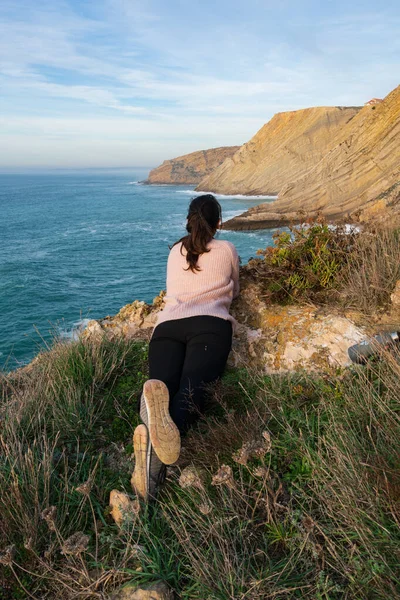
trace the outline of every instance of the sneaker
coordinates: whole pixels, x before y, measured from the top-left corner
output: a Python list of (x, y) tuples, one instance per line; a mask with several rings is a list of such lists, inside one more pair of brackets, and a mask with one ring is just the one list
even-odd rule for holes
[(137, 495), (147, 502), (151, 498), (155, 498), (160, 487), (165, 480), (166, 472), (166, 467), (160, 460), (155, 453), (149, 438), (149, 433), (146, 425), (142, 424), (135, 428), (133, 440), (135, 459), (135, 468), (131, 480), (132, 488)]
[(151, 379), (145, 382), (141, 399), (140, 412), (141, 419), (148, 428), (151, 444), (156, 454), (162, 463), (169, 465), (175, 463), (179, 457), (181, 444), (180, 433), (169, 413), (169, 394), (168, 389), (164, 382), (155, 379)]
[(375, 336), (352, 346), (348, 350), (349, 356), (353, 363), (365, 364), (368, 358), (372, 356), (377, 355), (384, 350), (390, 350), (400, 345), (400, 332), (383, 332)]

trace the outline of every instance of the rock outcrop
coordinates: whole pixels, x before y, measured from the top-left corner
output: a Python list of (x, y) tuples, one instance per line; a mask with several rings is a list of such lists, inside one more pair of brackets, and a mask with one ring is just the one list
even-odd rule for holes
[(116, 490), (112, 490), (110, 494), (110, 513), (117, 525), (121, 526), (125, 522), (130, 522), (135, 519), (138, 514), (140, 509), (140, 505), (137, 499), (132, 500), (126, 493)]
[(359, 111), (359, 107), (317, 107), (277, 114), (257, 132), (255, 136), (241, 147), (232, 157), (227, 159), (207, 177), (200, 182), (197, 189), (227, 194), (268, 195), (277, 195), (285, 184), (302, 176), (313, 168), (332, 147), (337, 136), (343, 128)]
[(133, 583), (125, 585), (111, 596), (110, 600), (173, 600), (174, 594), (164, 581), (154, 582), (154, 583), (139, 585)]
[(393, 312), (397, 312), (396, 311), (400, 314), (400, 280), (398, 280), (394, 291), (391, 295), (392, 308)]
[(366, 334), (365, 330), (345, 315), (307, 305), (285, 305), (271, 304), (262, 300), (263, 295), (259, 283), (244, 281), (238, 300), (234, 303), (232, 311), (238, 323), (229, 364), (245, 367), (251, 365), (269, 374), (293, 371), (304, 368), (309, 371), (326, 371), (333, 367), (343, 367), (351, 365), (347, 350), (350, 346), (362, 340)]
[(97, 341), (105, 335), (111, 340), (116, 339), (121, 336), (127, 339), (141, 339), (148, 340), (155, 325), (157, 317), (157, 313), (163, 306), (163, 300), (166, 292), (162, 291), (153, 301), (152, 305), (136, 300), (122, 308), (116, 316), (108, 316), (100, 320), (92, 320), (88, 322), (86, 327), (82, 334), (83, 338), (89, 338), (93, 341)]
[[(246, 277), (246, 266), (241, 269), (241, 294), (232, 306), (232, 312), (238, 323), (234, 337), (233, 346), (229, 361), (232, 366), (256, 367), (269, 374), (291, 371), (301, 368), (309, 370), (328, 370), (333, 367), (346, 366), (351, 363), (347, 353), (348, 347), (360, 341), (368, 332), (346, 316), (322, 311), (316, 307), (296, 305), (288, 306), (272, 305), (262, 299), (263, 295), (260, 285)], [(111, 340), (123, 335), (129, 339), (140, 339), (149, 340), (157, 318), (157, 312), (163, 308), (163, 291), (154, 301), (152, 305), (136, 301), (126, 306), (114, 317), (107, 317), (101, 321), (90, 321), (82, 336), (94, 341), (105, 335)]]
[(302, 175), (287, 181), (280, 190), (278, 199), (272, 203), (264, 203), (225, 223), (224, 227), (228, 229), (251, 229), (278, 226), (291, 222), (299, 222), (305, 218), (321, 214), (331, 221), (346, 220), (350, 222), (380, 219), (400, 220), (400, 85), (379, 104), (372, 106), (364, 106), (353, 118), (343, 125), (325, 154), (320, 161)]
[(195, 152), (172, 159), (164, 161), (160, 166), (152, 170), (149, 175), (146, 183), (151, 184), (181, 184), (196, 185), (220, 165), (228, 158), (234, 155), (240, 146), (216, 148)]

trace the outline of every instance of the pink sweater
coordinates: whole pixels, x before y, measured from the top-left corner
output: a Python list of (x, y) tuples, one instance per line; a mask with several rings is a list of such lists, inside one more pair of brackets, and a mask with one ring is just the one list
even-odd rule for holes
[(180, 243), (173, 247), (170, 252), (167, 265), (167, 286), (164, 309), (158, 313), (157, 325), (165, 321), (195, 316), (204, 315), (219, 317), (231, 321), (235, 327), (235, 319), (228, 313), (233, 298), (237, 297), (239, 293), (239, 258), (235, 246), (228, 241), (212, 239), (208, 246), (212, 250), (201, 255), (198, 260), (198, 265), (201, 270), (194, 273), (190, 270), (186, 270), (188, 266), (186, 259), (186, 251)]

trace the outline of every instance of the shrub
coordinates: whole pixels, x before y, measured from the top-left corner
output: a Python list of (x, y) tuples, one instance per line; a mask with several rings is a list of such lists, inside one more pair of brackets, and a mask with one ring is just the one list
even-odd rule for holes
[(263, 256), (263, 262), (258, 274), (273, 300), (290, 300), (302, 298), (323, 298), (327, 291), (338, 287), (338, 277), (346, 261), (347, 253), (354, 243), (355, 233), (346, 234), (342, 228), (331, 228), (327, 224), (314, 222), (309, 224), (293, 227), (287, 232), (279, 232), (274, 235), (274, 246), (257, 252)]
[(274, 233), (274, 246), (257, 252), (264, 258), (251, 261), (245, 269), (251, 272), (262, 285), (266, 293), (275, 302), (290, 302), (302, 300), (310, 300), (321, 303), (339, 303), (356, 308), (367, 314), (373, 314), (380, 310), (387, 310), (390, 304), (390, 297), (400, 276), (400, 230), (385, 228), (366, 228), (360, 232), (339, 227), (332, 228), (322, 222), (312, 222), (301, 226), (292, 227), (287, 231)]

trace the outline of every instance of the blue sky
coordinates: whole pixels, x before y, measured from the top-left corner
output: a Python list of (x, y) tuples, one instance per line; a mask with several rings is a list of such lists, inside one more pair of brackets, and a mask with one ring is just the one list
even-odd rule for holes
[(374, 96), (383, 97), (400, 83), (400, 10), (398, 1), (346, 1), (245, 0), (163, 0), (69, 0), (0, 0), (0, 168), (27, 167), (85, 167), (154, 166), (166, 159), (199, 149), (244, 143), (277, 112), (319, 105), (360, 105)]

